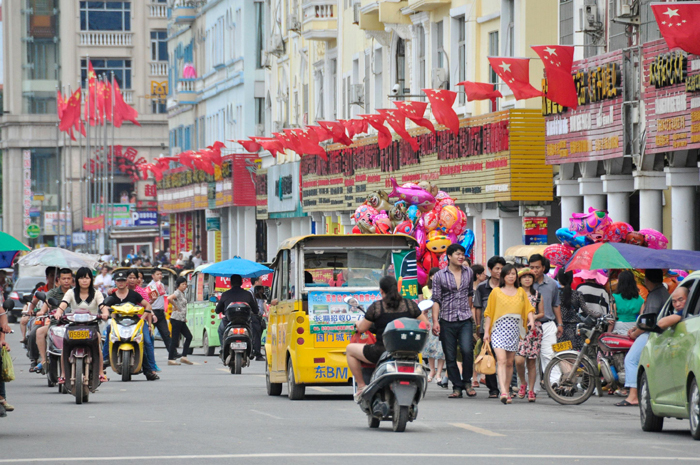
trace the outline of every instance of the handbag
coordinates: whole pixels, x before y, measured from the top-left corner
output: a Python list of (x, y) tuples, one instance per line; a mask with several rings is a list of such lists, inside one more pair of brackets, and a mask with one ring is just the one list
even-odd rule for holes
[(13, 365), (11, 357), (8, 351), (3, 347), (0, 354), (0, 364), (2, 368), (0, 376), (3, 382), (7, 382), (14, 381), (15, 377)]
[(487, 375), (491, 375), (496, 373), (496, 364), (495, 359), (491, 351), (490, 344), (483, 344), (482, 348), (480, 352), (475, 361), (475, 366), (478, 372)]

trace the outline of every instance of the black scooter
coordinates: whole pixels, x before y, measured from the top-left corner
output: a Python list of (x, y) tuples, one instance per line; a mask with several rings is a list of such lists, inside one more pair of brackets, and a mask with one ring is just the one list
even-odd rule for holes
[(369, 428), (378, 428), (381, 421), (392, 419), (393, 432), (404, 432), (407, 422), (417, 419), (419, 401), (424, 396), (427, 389), (426, 372), (418, 357), (428, 340), (428, 327), (425, 323), (409, 318), (403, 318), (392, 321), (386, 328), (383, 334), (384, 344), (387, 350), (380, 358), (372, 372), (371, 366), (363, 367), (363, 376), (367, 385), (362, 393), (359, 406), (367, 414)]
[(223, 341), (221, 353), (222, 362), (229, 368), (231, 374), (240, 374), (243, 367), (249, 367), (252, 356), (252, 311), (249, 305), (244, 302), (233, 302), (226, 307), (225, 312), (228, 323), (224, 331)]

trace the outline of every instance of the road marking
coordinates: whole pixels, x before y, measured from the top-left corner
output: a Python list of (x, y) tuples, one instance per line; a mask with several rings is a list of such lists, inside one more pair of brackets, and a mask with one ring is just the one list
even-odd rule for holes
[(222, 368), (218, 368), (215, 370), (226, 372), (228, 373), (230, 370), (228, 369)]
[(250, 409), (251, 412), (266, 416), (276, 419), (281, 420), (283, 420), (283, 418), (276, 416), (265, 412), (257, 411), (259, 410)]
[(327, 388), (314, 386), (309, 386), (309, 389), (316, 390), (314, 391), (325, 393), (333, 393), (336, 392), (332, 390)]
[(450, 425), (467, 430), (484, 435), (494, 437), (504, 437), (505, 435), (471, 425), (466, 424), (462, 423), (453, 423)]
[(643, 460), (664, 462), (675, 461), (700, 462), (700, 457), (641, 456), (622, 456), (600, 455), (595, 456), (579, 455), (499, 454), (471, 454), (449, 453), (252, 453), (248, 454), (191, 455), (149, 456), (103, 457), (67, 457), (59, 458), (51, 457), (15, 459), (0, 459), (0, 463), (43, 463), (66, 462), (93, 462), (186, 460), (246, 459), (273, 458), (347, 458), (372, 457), (411, 458), (415, 457), (436, 458), (493, 458), (516, 459), (541, 459), (550, 460), (554, 459), (567, 460), (594, 460), (599, 461), (604, 460), (637, 461)]

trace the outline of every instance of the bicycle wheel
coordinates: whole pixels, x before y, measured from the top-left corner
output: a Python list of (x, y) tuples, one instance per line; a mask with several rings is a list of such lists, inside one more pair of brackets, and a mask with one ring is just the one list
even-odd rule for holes
[(596, 369), (587, 357), (582, 357), (577, 366), (576, 361), (579, 354), (573, 353), (564, 353), (554, 357), (547, 366), (544, 373), (544, 382), (545, 388), (550, 397), (560, 404), (567, 405), (577, 405), (583, 403), (593, 394), (595, 387), (595, 378), (598, 374)]

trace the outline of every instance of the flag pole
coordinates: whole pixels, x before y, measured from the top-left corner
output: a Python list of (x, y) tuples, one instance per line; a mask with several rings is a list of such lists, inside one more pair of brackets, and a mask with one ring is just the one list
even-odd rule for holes
[[(68, 192), (67, 199), (70, 206), (70, 210), (66, 207), (66, 214), (70, 215), (71, 221), (71, 239), (73, 230), (72, 226), (74, 202), (73, 201), (73, 176), (74, 178), (73, 165), (72, 139), (70, 136), (68, 139), (69, 148), (68, 169), (69, 174), (68, 179)], [(70, 84), (68, 85), (68, 94), (72, 96)], [(78, 129), (78, 133), (80, 133), (80, 129)], [(74, 249), (76, 244), (73, 244)]]
[(103, 116), (102, 120), (103, 124), (103, 158), (102, 183), (103, 209), (105, 221), (102, 231), (102, 254), (104, 255), (107, 248), (107, 242), (108, 238), (106, 221), (108, 208), (108, 197), (107, 193), (108, 183), (108, 141), (107, 108), (105, 108), (104, 93), (109, 82), (107, 74), (103, 75), (103, 89), (101, 97), (103, 108)]
[(112, 138), (110, 171), (110, 205), (111, 203), (109, 214), (109, 230), (111, 234), (113, 228), (114, 202), (114, 167), (116, 162), (115, 158), (115, 137), (114, 112), (116, 95), (115, 94), (115, 76), (113, 70), (111, 73), (111, 102), (112, 130)]
[[(57, 171), (56, 175), (57, 177), (56, 181), (57, 189), (57, 210), (58, 230), (56, 231), (57, 247), (60, 243), (60, 223), (61, 203), (62, 199), (61, 192), (62, 185), (61, 184), (61, 174), (60, 151), (59, 145), (60, 135), (60, 121), (56, 123), (56, 142), (55, 146), (56, 150), (56, 167)], [(58, 94), (60, 89), (58, 85), (56, 85), (56, 94)], [(58, 98), (57, 100), (57, 106), (58, 104)]]
[[(91, 135), (90, 126), (90, 75), (89, 71), (90, 65), (89, 55), (87, 55), (86, 65), (87, 69), (86, 76), (86, 104), (85, 108), (86, 130), (86, 168), (87, 172), (86, 187), (86, 192), (87, 210), (86, 217), (90, 217), (92, 206), (92, 185), (91, 187), (93, 165), (91, 164), (90, 135)], [(92, 252), (92, 241), (88, 239), (88, 250)], [(90, 230), (87, 235), (92, 236), (92, 232)]]
[[(100, 85), (102, 82), (102, 76), (96, 77), (95, 90), (95, 107), (94, 105), (96, 124), (96, 149), (98, 161), (97, 170), (97, 175), (95, 188), (96, 192), (96, 203), (99, 209), (102, 210), (102, 194), (101, 190), (102, 186), (103, 159), (101, 133), (101, 115), (98, 104), (99, 92)], [(102, 237), (101, 228), (97, 232), (98, 235), (95, 247), (98, 253), (102, 247), (101, 244)]]

